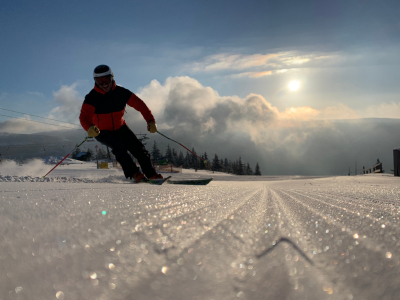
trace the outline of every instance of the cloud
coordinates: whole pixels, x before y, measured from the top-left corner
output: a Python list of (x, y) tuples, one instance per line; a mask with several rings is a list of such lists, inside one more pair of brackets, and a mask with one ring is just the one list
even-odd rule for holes
[[(221, 96), (210, 87), (205, 87), (196, 80), (189, 77), (168, 77), (164, 85), (154, 80), (147, 86), (141, 89), (138, 94), (148, 105), (155, 115), (157, 122), (161, 128), (176, 128), (185, 127), (190, 129), (203, 127), (215, 131), (215, 127), (223, 128), (224, 130), (240, 128), (249, 130), (257, 124), (257, 130), (261, 131), (272, 126), (282, 125), (284, 121), (303, 121), (359, 118), (360, 114), (343, 104), (339, 104), (321, 109), (316, 109), (308, 106), (302, 107), (290, 107), (283, 111), (280, 111), (259, 94), (250, 94), (243, 98), (234, 95), (229, 97)], [(142, 115), (136, 114), (136, 121), (140, 121)]]
[(227, 69), (243, 69), (262, 66), (266, 65), (267, 63), (275, 58), (277, 58), (283, 54), (278, 53), (276, 54), (260, 54), (248, 55), (236, 54), (222, 53), (220, 54), (212, 55), (205, 58), (203, 62), (198, 63), (194, 64), (193, 69), (196, 71), (213, 71)]
[(49, 117), (50, 118), (73, 123), (79, 123), (78, 120), (81, 108), (84, 98), (80, 95), (76, 89), (79, 83), (75, 83), (69, 86), (67, 85), (62, 85), (58, 91), (53, 92), (53, 97), (54, 97), (53, 101), (60, 105), (51, 110)]
[(359, 114), (363, 116), (361, 117), (370, 118), (393, 118), (397, 119), (400, 118), (400, 102), (398, 103), (393, 102), (391, 103), (383, 103), (376, 105), (372, 105), (360, 110)]
[[(58, 91), (53, 92), (53, 102), (58, 105), (50, 111), (50, 113), (44, 117), (48, 118), (71, 123), (79, 124), (78, 118), (83, 101), (83, 97), (75, 90), (79, 83), (75, 83), (69, 86), (65, 85), (60, 87)], [(18, 117), (1, 122), (0, 123), (0, 132), (28, 134), (40, 132), (50, 131), (65, 130), (66, 128), (81, 129), (80, 125), (76, 125), (57, 122), (54, 121), (27, 115), (23, 115)], [(28, 95), (41, 95), (40, 93), (28, 92)], [(2, 96), (6, 98), (6, 95)], [(12, 118), (13, 116), (9, 113)]]
[(329, 120), (352, 119), (357, 119), (361, 117), (360, 114), (355, 111), (344, 104), (339, 103), (335, 106), (327, 107), (319, 110), (308, 106), (302, 107), (291, 107), (286, 109), (279, 114), (280, 120), (300, 120), (304, 121), (315, 120)]
[(32, 133), (49, 130), (49, 127), (44, 124), (32, 122), (28, 120), (31, 120), (29, 116), (25, 116), (17, 119), (9, 119), (5, 121), (0, 123), (0, 132), (15, 133)]
[[(377, 149), (358, 154), (351, 151), (365, 151), (366, 144), (382, 134), (380, 130), (375, 130), (372, 124), (347, 123), (349, 119), (359, 120), (363, 115), (361, 111), (356, 111), (343, 104), (318, 109), (308, 106), (288, 108), (282, 111), (275, 107), (260, 95), (250, 94), (243, 98), (236, 96), (221, 96), (212, 88), (203, 86), (195, 79), (188, 77), (170, 77), (162, 84), (156, 81), (143, 88), (139, 95), (145, 102), (159, 105), (162, 109), (156, 109), (155, 117), (160, 131), (190, 148), (194, 147), (197, 153), (217, 153), (221, 156), (236, 159), (240, 156), (252, 165), (259, 162), (266, 174), (338, 174), (347, 172), (349, 160), (354, 164), (354, 160), (363, 158), (365, 162), (376, 160)], [(134, 130), (136, 125), (144, 122), (140, 114), (136, 114), (127, 120)], [(157, 135), (149, 136), (165, 147), (169, 141)], [(173, 147), (183, 151), (185, 150), (172, 143)], [(355, 140), (361, 140), (360, 145), (354, 143)], [(344, 118), (344, 123), (336, 123)]]
[[(250, 94), (243, 98), (237, 96), (223, 97), (211, 88), (202, 86), (198, 81), (189, 77), (169, 77), (163, 85), (154, 81), (149, 85), (143, 88), (139, 96), (147, 103), (147, 95), (152, 103), (156, 102), (165, 109), (156, 111), (155, 116), (158, 126), (161, 131), (165, 130), (185, 141), (191, 141), (196, 140), (204, 144), (214, 144), (214, 147), (221, 147), (209, 141), (217, 141), (223, 146), (237, 148), (231, 144), (241, 139), (250, 143), (256, 152), (263, 148), (273, 151), (280, 147), (285, 147), (293, 149), (297, 148), (309, 135), (308, 131), (318, 130), (316, 125), (311, 122), (305, 124), (301, 122), (315, 120), (322, 112), (309, 107), (294, 108), (281, 112), (259, 94)], [(128, 118), (128, 123), (134, 127), (142, 120), (140, 114), (136, 114), (136, 119)], [(323, 125), (329, 127), (329, 124)]]
[(139, 92), (138, 96), (145, 100), (153, 111), (152, 105), (155, 105), (154, 115), (160, 128), (175, 128), (186, 131), (196, 131), (203, 135), (208, 132), (223, 133), (228, 130), (243, 130), (245, 125), (249, 131), (256, 127), (265, 127), (276, 118), (278, 114), (278, 110), (269, 103), (260, 95), (251, 94), (242, 99), (236, 96), (227, 97), (223, 97), (210, 87), (204, 87), (195, 79), (188, 77), (169, 77), (163, 86), (159, 82), (153, 81)]
[(233, 73), (235, 74), (224, 75), (223, 78), (229, 78), (236, 79), (245, 77), (252, 78), (259, 78), (267, 76), (275, 75), (292, 72), (295, 72), (299, 70), (298, 68), (290, 68), (292, 69), (287, 69), (271, 70), (267, 71), (251, 72)]
[(201, 61), (189, 64), (187, 68), (194, 72), (210, 72), (227, 71), (231, 72), (239, 70), (248, 70), (250, 71), (227, 75), (233, 78), (247, 77), (254, 78), (275, 74), (278, 74), (294, 68), (299, 68), (299, 66), (309, 66), (313, 67), (318, 66), (322, 66), (336, 61), (341, 57), (337, 54), (311, 53), (301, 53), (294, 51), (290, 51), (288, 52), (282, 52), (263, 54), (257, 54), (247, 55), (243, 54), (223, 53), (207, 56)]
[(338, 103), (337, 105), (325, 108), (319, 111), (319, 113), (317, 117), (319, 119), (336, 119), (334, 120), (343, 119), (357, 119), (363, 116), (361, 116), (361, 115), (354, 110), (345, 105), (341, 103)]
[(314, 119), (321, 113), (318, 110), (307, 106), (308, 107), (292, 107), (287, 109), (281, 113), (279, 115), (280, 119), (283, 120), (300, 120), (304, 121), (307, 120)]
[(268, 76), (272, 75), (272, 71), (263, 71), (265, 72), (260, 72), (254, 73), (249, 75), (250, 78), (257, 78), (261, 77)]

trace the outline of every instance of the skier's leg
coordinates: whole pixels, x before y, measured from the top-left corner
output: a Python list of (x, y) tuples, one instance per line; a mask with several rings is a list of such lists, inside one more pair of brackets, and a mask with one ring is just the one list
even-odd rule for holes
[(124, 136), (124, 140), (126, 144), (126, 147), (128, 150), (138, 161), (144, 174), (149, 178), (157, 174), (157, 173), (152, 165), (150, 155), (143, 144), (139, 141), (134, 133), (130, 130), (128, 126), (125, 125), (120, 128), (121, 132), (120, 133)]
[(126, 144), (121, 139), (117, 131), (107, 131), (103, 130), (96, 138), (96, 140), (112, 149), (112, 153), (115, 155), (116, 159), (120, 164), (123, 170), (124, 174), (126, 178), (132, 178), (139, 170), (135, 163), (134, 163), (127, 150)]
[(139, 169), (133, 161), (126, 149), (125, 147), (117, 147), (112, 150), (112, 153), (115, 155), (116, 159), (120, 164), (123, 170), (124, 174), (126, 178), (133, 178), (136, 173), (140, 171)]

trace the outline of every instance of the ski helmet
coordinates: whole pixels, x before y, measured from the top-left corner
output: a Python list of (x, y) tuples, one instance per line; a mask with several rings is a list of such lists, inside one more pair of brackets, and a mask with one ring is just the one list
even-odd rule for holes
[(113, 80), (114, 75), (110, 67), (106, 65), (99, 65), (94, 69), (93, 76), (95, 80), (98, 77), (110, 76), (110, 79)]

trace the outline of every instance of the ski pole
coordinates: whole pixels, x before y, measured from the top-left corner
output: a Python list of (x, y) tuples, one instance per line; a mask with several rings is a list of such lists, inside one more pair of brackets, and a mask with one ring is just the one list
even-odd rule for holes
[(74, 151), (85, 142), (86, 142), (89, 137), (90, 136), (86, 137), (84, 141), (78, 145), (69, 153), (54, 167), (45, 175), (42, 177), (44, 178), (50, 173), (59, 165)]
[[(198, 158), (203, 161), (203, 158), (200, 157), (191, 151), (186, 147), (180, 143), (166, 136), (158, 131), (156, 132), (158, 133), (164, 137), (178, 144), (187, 150)], [(211, 170), (211, 169), (207, 161), (208, 160), (204, 160), (205, 165)]]

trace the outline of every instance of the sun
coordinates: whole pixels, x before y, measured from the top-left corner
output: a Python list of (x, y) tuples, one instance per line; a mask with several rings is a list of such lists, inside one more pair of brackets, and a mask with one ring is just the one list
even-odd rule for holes
[(288, 84), (290, 85), (288, 86), (291, 91), (297, 91), (299, 89), (300, 85), (301, 84), (297, 81), (292, 81)]

